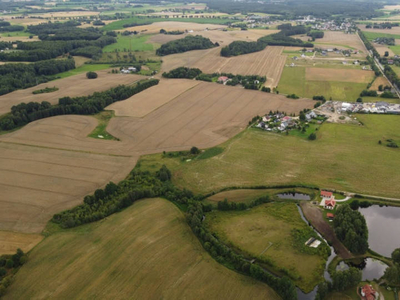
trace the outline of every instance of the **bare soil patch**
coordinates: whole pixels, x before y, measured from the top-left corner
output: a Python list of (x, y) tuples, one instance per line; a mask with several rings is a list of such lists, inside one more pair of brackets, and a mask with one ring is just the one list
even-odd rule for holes
[(183, 93), (199, 84), (199, 81), (187, 80), (173, 79), (171, 80), (162, 80), (158, 85), (148, 89), (126, 100), (113, 103), (109, 106), (105, 108), (108, 110), (114, 110), (116, 116), (143, 117), (182, 94)]
[[(146, 78), (140, 75), (124, 74), (110, 74), (108, 69), (101, 71), (97, 71), (98, 77), (97, 79), (87, 79), (85, 73), (45, 83), (23, 90), (18, 90), (0, 97), (0, 115), (9, 112), (12, 106), (23, 102), (27, 103), (33, 101), (38, 102), (47, 101), (53, 104), (57, 104), (59, 98), (67, 96), (73, 97), (90, 95), (95, 92), (103, 91), (122, 84), (132, 84), (138, 80)], [(31, 93), (34, 92), (32, 91), (55, 86), (60, 89), (55, 92), (35, 95)]]
[(327, 240), (331, 243), (335, 250), (338, 255), (344, 259), (352, 258), (352, 255), (346, 248), (338, 239), (333, 229), (323, 218), (322, 211), (316, 206), (304, 201), (300, 204), (305, 217), (320, 234)]
[(353, 69), (335, 69), (313, 68), (306, 68), (306, 80), (315, 81), (334, 81), (347, 82), (366, 83), (371, 82), (374, 76), (372, 71), (359, 70)]
[(220, 48), (192, 51), (180, 54), (176, 54), (165, 56), (163, 59), (162, 71), (168, 71), (182, 66), (194, 68), (198, 68), (205, 73), (223, 72), (244, 75), (255, 75), (266, 76), (267, 78), (266, 86), (277, 86), (285, 64), (286, 56), (282, 54), (284, 47), (277, 47), (271, 46), (262, 51), (250, 54), (227, 58), (220, 56)]
[(136, 26), (127, 28), (118, 31), (122, 32), (126, 30), (131, 31), (135, 31), (149, 33), (159, 33), (162, 28), (168, 31), (186, 31), (184, 30), (202, 31), (208, 29), (213, 29), (224, 28), (228, 27), (224, 25), (212, 24), (202, 24), (187, 22), (178, 22), (172, 21), (170, 22), (158, 22), (147, 25)]

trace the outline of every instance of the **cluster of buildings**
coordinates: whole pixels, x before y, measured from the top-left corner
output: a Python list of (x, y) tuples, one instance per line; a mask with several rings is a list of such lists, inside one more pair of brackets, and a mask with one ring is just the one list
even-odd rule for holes
[(137, 71), (138, 70), (134, 67), (129, 67), (127, 68), (123, 68), (119, 71), (123, 74), (127, 74), (136, 73)]
[(347, 33), (355, 32), (356, 31), (355, 26), (353, 23), (349, 22), (344, 22), (340, 24), (338, 24), (334, 21), (333, 20), (331, 21), (326, 21), (320, 22), (312, 26), (312, 29), (324, 31), (330, 30), (328, 31), (343, 31)]
[(297, 125), (298, 119), (299, 118), (287, 116), (283, 113), (279, 113), (265, 115), (262, 119), (261, 122), (258, 123), (256, 127), (259, 128), (263, 129), (267, 131), (276, 131), (281, 132), (291, 128), (293, 128)]
[(334, 107), (337, 112), (362, 113), (368, 113), (391, 114), (400, 114), (400, 104), (395, 104), (389, 103), (382, 101), (374, 103), (356, 103), (338, 102), (334, 102)]
[[(334, 196), (332, 192), (325, 191), (321, 191), (321, 197), (322, 199), (320, 203), (320, 206), (324, 207), (325, 209), (334, 210), (334, 209), (336, 205), (336, 201)], [(333, 216), (332, 217), (333, 219)]]
[(361, 293), (362, 299), (369, 300), (374, 300), (379, 298), (379, 294), (371, 285), (367, 284), (365, 284), (361, 289)]

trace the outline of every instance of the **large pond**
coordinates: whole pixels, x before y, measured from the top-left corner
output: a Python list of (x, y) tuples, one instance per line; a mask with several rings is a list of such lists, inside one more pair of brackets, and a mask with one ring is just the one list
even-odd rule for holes
[(357, 263), (353, 262), (350, 262), (346, 263), (342, 261), (343, 262), (340, 262), (336, 268), (337, 271), (342, 271), (347, 270), (350, 266), (355, 267), (361, 270), (362, 272), (362, 281), (370, 280), (371, 281), (375, 279), (379, 279), (383, 276), (385, 271), (388, 266), (382, 262), (378, 260), (371, 258), (367, 258), (362, 261)]
[(369, 232), (369, 240), (368, 240), (370, 249), (386, 257), (390, 257), (393, 250), (400, 247), (400, 234), (399, 230), (400, 226), (400, 207), (381, 207), (374, 205), (367, 208), (360, 208), (359, 210), (366, 220)]
[(301, 193), (281, 193), (276, 195), (278, 196), (277, 197), (281, 199), (294, 200), (311, 200), (311, 197), (309, 195)]

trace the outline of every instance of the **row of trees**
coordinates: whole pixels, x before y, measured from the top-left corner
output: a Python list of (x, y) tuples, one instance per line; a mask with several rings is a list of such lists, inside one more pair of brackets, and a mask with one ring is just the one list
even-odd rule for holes
[(243, 203), (230, 202), (226, 199), (217, 203), (217, 209), (222, 211), (241, 210), (245, 210), (249, 208), (257, 206), (262, 204), (271, 202), (271, 200), (268, 195), (266, 196), (260, 197), (254, 200), (249, 204)]
[(13, 275), (15, 274), (15, 270), (25, 263), (27, 261), (27, 257), (21, 249), (17, 249), (16, 253), (13, 255), (4, 255), (0, 256), (0, 297), (2, 297), (6, 292), (6, 288), (11, 284)]
[(173, 41), (167, 43), (162, 45), (158, 50), (157, 48), (156, 54), (162, 56), (170, 54), (179, 53), (185, 52), (193, 50), (208, 49), (219, 46), (218, 42), (214, 44), (209, 38), (205, 38), (199, 35), (193, 36), (189, 35), (185, 37), (185, 38)]
[(103, 92), (97, 92), (89, 96), (72, 98), (68, 97), (59, 98), (59, 104), (54, 106), (47, 102), (37, 103), (38, 102), (22, 103), (11, 108), (11, 113), (0, 119), (0, 128), (3, 130), (10, 130), (36, 120), (59, 115), (73, 114), (84, 115), (88, 115), (95, 114), (103, 110), (107, 106), (117, 101), (124, 100), (150, 87), (158, 84), (160, 80), (154, 79), (150, 79), (133, 86), (127, 86), (121, 85)]
[(368, 249), (368, 230), (367, 225), (365, 219), (361, 213), (356, 210), (352, 210), (348, 204), (344, 204), (337, 209), (335, 218), (333, 222), (334, 229), (337, 236), (340, 241), (345, 245), (347, 249), (356, 254), (364, 254)]
[(283, 46), (310, 47), (314, 47), (312, 43), (304, 42), (302, 40), (298, 39), (291, 38), (290, 36), (298, 34), (306, 33), (309, 29), (301, 25), (295, 26), (290, 25), (292, 24), (282, 24), (277, 27), (282, 30), (278, 33), (263, 37), (257, 40), (257, 42), (252, 42), (236, 41), (226, 46), (221, 49), (221, 56), (227, 57), (234, 56), (261, 51), (267, 47), (268, 45)]
[(0, 66), (0, 95), (3, 95), (18, 89), (28, 88), (38, 84), (47, 82), (53, 78), (48, 76), (54, 75), (58, 73), (67, 71), (75, 68), (75, 61), (71, 57), (70, 59), (58, 60), (47, 60), (38, 62), (31, 64), (7, 64)]
[(396, 248), (392, 253), (391, 256), (393, 263), (393, 265), (389, 267), (385, 270), (385, 274), (384, 276), (390, 284), (397, 285), (400, 283), (400, 248)]
[(4, 24), (5, 25), (0, 25), (0, 32), (11, 32), (20, 31), (24, 30), (24, 27), (20, 25), (10, 25), (10, 23), (6, 22), (0, 22)]

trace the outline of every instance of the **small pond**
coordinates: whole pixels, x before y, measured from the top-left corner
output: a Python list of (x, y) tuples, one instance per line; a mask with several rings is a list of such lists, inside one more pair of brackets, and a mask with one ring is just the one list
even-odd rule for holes
[(400, 227), (400, 207), (382, 207), (375, 205), (367, 208), (360, 208), (359, 211), (365, 217), (369, 232), (369, 240), (368, 240), (370, 249), (386, 257), (390, 257), (393, 250), (400, 247), (399, 229)]
[(362, 272), (362, 281), (370, 280), (371, 281), (375, 279), (379, 279), (383, 276), (385, 271), (388, 266), (384, 263), (378, 260), (371, 258), (367, 258), (362, 261), (357, 263), (351, 262), (345, 263), (344, 261), (340, 262), (336, 268), (337, 271), (341, 271), (349, 269), (350, 266), (355, 267), (361, 270)]
[(296, 200), (311, 200), (311, 197), (309, 195), (301, 193), (279, 193), (281, 194), (277, 194), (277, 197), (281, 199)]

